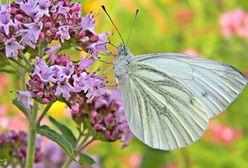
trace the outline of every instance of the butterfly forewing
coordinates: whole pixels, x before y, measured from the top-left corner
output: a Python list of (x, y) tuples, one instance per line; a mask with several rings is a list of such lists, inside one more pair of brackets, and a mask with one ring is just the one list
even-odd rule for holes
[(166, 73), (172, 78), (176, 79), (195, 95), (199, 101), (203, 103), (208, 113), (209, 118), (217, 115), (226, 109), (231, 102), (235, 99), (244, 88), (247, 84), (247, 79), (238, 71), (234, 68), (226, 64), (210, 60), (192, 57), (180, 54), (172, 53), (155, 53), (153, 54), (148, 54), (135, 57), (132, 57), (132, 62), (142, 62), (148, 64), (157, 68), (161, 71)]

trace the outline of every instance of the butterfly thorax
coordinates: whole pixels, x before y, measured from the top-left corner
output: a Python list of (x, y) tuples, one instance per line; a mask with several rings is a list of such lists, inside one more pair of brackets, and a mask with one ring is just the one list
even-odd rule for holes
[(132, 55), (128, 49), (127, 50), (126, 46), (121, 44), (121, 45), (118, 46), (118, 57), (115, 59), (114, 63), (115, 75), (115, 79), (117, 84), (124, 82), (127, 74), (128, 74), (127, 71), (127, 67), (130, 62), (130, 57), (131, 59)]

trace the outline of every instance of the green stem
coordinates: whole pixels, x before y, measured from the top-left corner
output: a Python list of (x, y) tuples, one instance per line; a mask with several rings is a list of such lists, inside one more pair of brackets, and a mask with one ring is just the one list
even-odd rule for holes
[(51, 106), (52, 106), (53, 102), (49, 102), (43, 111), (39, 118), (38, 117), (37, 124), (35, 125), (40, 126), (40, 123), (41, 121), (47, 113)]
[(90, 132), (87, 132), (84, 138), (78, 146), (75, 147), (79, 149), (84, 145), (84, 144), (90, 136)]
[[(88, 142), (85, 144), (84, 144), (90, 136), (90, 135), (89, 131), (85, 136), (84, 138), (80, 144), (81, 145), (79, 145), (75, 147), (79, 149), (76, 151), (78, 151), (76, 155), (75, 156), (75, 157), (79, 154), (81, 150), (88, 146), (92, 141), (93, 143), (94, 138), (93, 138)], [(67, 159), (61, 168), (69, 168), (70, 165), (73, 160), (71, 158), (67, 158)], [(78, 141), (76, 143), (77, 145), (78, 143), (81, 138), (78, 138)]]
[[(9, 61), (8, 62), (8, 63), (11, 67), (15, 69), (20, 76), (23, 76), (23, 72)], [(20, 67), (21, 69), (21, 66)]]
[(58, 55), (63, 49), (61, 45), (61, 48), (57, 50), (55, 54)]
[(71, 165), (72, 160), (73, 159), (68, 158), (61, 168), (69, 168), (70, 163)]
[(28, 60), (27, 59), (21, 51), (20, 54), (20, 55), (28, 67), (28, 71), (31, 71), (32, 70), (32, 66)]
[[(91, 140), (86, 143), (87, 144), (82, 145), (81, 149), (80, 147), (76, 155), (75, 156), (75, 157), (79, 155), (80, 151), (87, 147), (88, 145), (94, 141), (94, 138), (91, 139)], [(63, 164), (62, 168), (69, 168), (70, 165), (73, 160), (71, 158), (67, 158), (66, 162)]]
[(46, 45), (47, 46), (42, 46), (42, 40), (39, 41), (39, 46), (40, 46), (38, 50), (38, 55), (41, 59), (44, 55), (44, 49), (48, 46)]
[(33, 106), (32, 110), (31, 119), (29, 121), (29, 125), (28, 142), (28, 148), (26, 162), (25, 168), (32, 168), (33, 166), (35, 154), (36, 135), (37, 131), (36, 133), (36, 121), (38, 109), (38, 104), (35, 100)]
[(23, 91), (27, 90), (26, 85), (26, 72), (27, 71), (23, 72), (22, 77), (22, 90), (25, 90)]
[(85, 148), (95, 140), (93, 137), (92, 139), (82, 146), (81, 145), (81, 149), (80, 147), (78, 151), (79, 151), (79, 152), (83, 150)]

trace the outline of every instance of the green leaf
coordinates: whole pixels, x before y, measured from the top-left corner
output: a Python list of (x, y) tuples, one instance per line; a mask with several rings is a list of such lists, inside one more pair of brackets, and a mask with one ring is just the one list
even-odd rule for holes
[(6, 163), (6, 159), (0, 159), (0, 164), (4, 163), (5, 161)]
[(21, 64), (21, 62), (12, 58), (9, 59), (9, 60), (24, 68), (27, 68), (25, 66)]
[[(4, 54), (0, 53), (0, 59), (1, 67), (3, 67), (9, 64), (8, 60), (6, 56)], [(0, 49), (1, 51), (1, 47), (0, 45)]]
[(73, 147), (70, 142), (68, 142), (66, 138), (60, 134), (55, 131), (51, 129), (46, 125), (44, 125), (42, 126), (38, 128), (37, 127), (37, 132), (41, 135), (46, 137), (51, 140), (57, 143), (65, 152), (71, 159), (74, 159), (74, 151)]
[(59, 129), (62, 134), (68, 141), (69, 142), (70, 142), (73, 147), (75, 145), (77, 140), (76, 139), (74, 135), (70, 129), (66, 126), (62, 124), (53, 118), (54, 117), (49, 116), (49, 120)]
[(29, 116), (29, 112), (24, 105), (24, 104), (18, 101), (17, 102), (17, 98), (12, 101), (15, 106), (24, 113), (24, 114), (27, 118)]
[(80, 153), (78, 162), (80, 165), (84, 165), (89, 166), (93, 165), (95, 162), (90, 156), (83, 154)]
[(10, 73), (11, 74), (15, 74), (16, 72), (17, 71), (6, 69), (0, 69), (0, 72)]
[(13, 149), (8, 146), (3, 146), (5, 147), (0, 148), (0, 165), (4, 163), (5, 162), (7, 162), (11, 160), (11, 158), (10, 154)]

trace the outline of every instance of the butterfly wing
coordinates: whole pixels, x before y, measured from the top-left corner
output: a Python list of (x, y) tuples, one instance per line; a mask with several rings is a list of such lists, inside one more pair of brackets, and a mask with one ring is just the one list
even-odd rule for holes
[(124, 109), (130, 128), (136, 137), (137, 137), (146, 144), (154, 148), (165, 150), (171, 150), (187, 146), (191, 144), (202, 136), (208, 125), (208, 117), (207, 113), (195, 96), (176, 80), (170, 77), (164, 72), (160, 71), (155, 67), (140, 62), (136, 62), (128, 65), (128, 71), (132, 72), (127, 79), (125, 84), (119, 86), (121, 90), (122, 99), (124, 103)]
[(211, 60), (193, 57), (181, 54), (173, 53), (155, 53), (151, 54), (147, 54), (135, 57), (132, 58), (132, 62), (142, 62), (150, 65), (156, 67), (167, 74), (172, 78), (176, 79), (195, 95), (204, 105), (207, 111), (209, 118), (211, 118), (217, 115), (226, 109), (233, 100), (240, 94), (247, 84), (247, 79), (237, 70), (229, 65)]
[(125, 83), (120, 85), (122, 98), (124, 105), (125, 112), (129, 125), (135, 136), (149, 146), (159, 149), (166, 150), (172, 150), (187, 146), (199, 139), (207, 128), (209, 118), (219, 113), (230, 104), (230, 103), (241, 91), (245, 87), (247, 80), (238, 72), (235, 69), (224, 64), (213, 61), (198, 59), (191, 57), (184, 58), (180, 55), (163, 53), (157, 53), (134, 57), (127, 69), (127, 78)]

